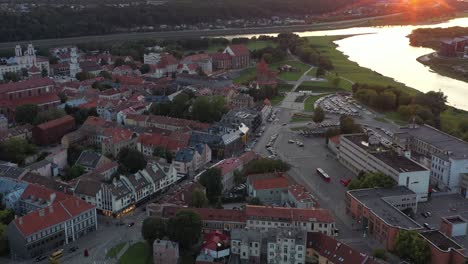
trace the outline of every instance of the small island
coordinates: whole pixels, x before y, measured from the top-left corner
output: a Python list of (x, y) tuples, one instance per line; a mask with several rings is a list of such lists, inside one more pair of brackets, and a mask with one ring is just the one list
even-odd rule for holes
[(442, 75), (463, 81), (468, 81), (468, 27), (451, 27), (449, 28), (419, 28), (413, 31), (409, 36), (411, 46), (431, 48), (435, 50), (435, 52), (419, 57), (417, 60), (421, 63), (428, 66), (434, 71)]

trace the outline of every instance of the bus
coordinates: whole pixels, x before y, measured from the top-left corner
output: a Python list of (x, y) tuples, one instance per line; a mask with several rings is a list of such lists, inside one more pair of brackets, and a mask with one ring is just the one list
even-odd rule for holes
[(60, 259), (63, 255), (63, 249), (60, 249), (54, 252), (49, 256), (49, 260), (54, 261)]
[(331, 179), (329, 175), (326, 173), (325, 172), (323, 169), (319, 168), (317, 168), (317, 171), (316, 169), (318, 175), (322, 177), (326, 182), (330, 182)]

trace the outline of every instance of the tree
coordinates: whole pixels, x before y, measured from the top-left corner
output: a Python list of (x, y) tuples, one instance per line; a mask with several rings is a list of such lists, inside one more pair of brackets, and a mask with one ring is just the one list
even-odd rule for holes
[(447, 101), (447, 96), (442, 92), (440, 92), (430, 91), (424, 94), (418, 94), (414, 99), (414, 103), (417, 104), (428, 107), (434, 114), (434, 115), (439, 116), (441, 113), (447, 109), (446, 103)]
[(384, 174), (380, 172), (367, 172), (356, 178), (353, 178), (349, 184), (348, 187), (349, 190), (359, 189), (372, 188), (380, 187), (381, 188), (390, 188), (395, 186), (396, 182), (391, 177)]
[(65, 170), (65, 176), (62, 177), (63, 180), (68, 181), (76, 178), (80, 176), (85, 173), (85, 168), (79, 165), (73, 165)]
[(178, 211), (175, 217), (169, 219), (168, 226), (168, 233), (171, 240), (178, 242), (182, 249), (188, 249), (199, 241), (201, 233), (202, 225), (201, 219), (199, 215), (193, 211), (189, 210), (182, 210)]
[(165, 148), (161, 147), (157, 146), (159, 147), (155, 147), (153, 151), (153, 156), (158, 157), (165, 159), (168, 163), (172, 163), (173, 157), (173, 155), (171, 151)]
[(221, 171), (219, 168), (211, 168), (202, 173), (198, 182), (206, 188), (206, 195), (211, 204), (215, 204), (221, 194), (223, 189), (223, 185), (221, 179), (222, 178)]
[(325, 114), (323, 110), (320, 106), (318, 106), (314, 109), (314, 113), (313, 120), (315, 123), (321, 123), (325, 118)]
[(381, 259), (385, 261), (388, 259), (387, 253), (385, 249), (381, 248), (377, 248), (375, 249), (374, 249), (372, 254), (373, 256), (373, 257)]
[(38, 113), (38, 106), (34, 104), (24, 104), (26, 105), (21, 105), (16, 107), (15, 114), (15, 121), (18, 123), (22, 124), (27, 123), (32, 124)]
[(0, 210), (0, 223), (7, 225), (14, 219), (14, 215), (15, 215), (14, 211), (10, 209), (2, 209), (4, 210)]
[(192, 198), (191, 200), (190, 207), (201, 208), (205, 207), (208, 203), (208, 200), (206, 196), (205, 192), (199, 189), (195, 189), (192, 194)]
[(48, 76), (48, 70), (44, 67), (42, 67), (41, 72), (41, 76), (44, 77)]
[(340, 130), (341, 134), (345, 134), (358, 133), (362, 131), (360, 125), (355, 123), (353, 118), (349, 116), (341, 116), (340, 119)]
[(54, 108), (47, 111), (45, 111), (39, 112), (33, 122), (34, 125), (38, 125), (39, 124), (44, 123), (51, 120), (57, 119), (64, 116), (66, 114), (64, 110), (56, 108)]
[(112, 80), (112, 75), (107, 71), (101, 71), (99, 74), (99, 76), (109, 80)]
[(135, 173), (145, 168), (147, 163), (142, 153), (136, 150), (128, 148), (124, 148), (118, 153), (117, 158), (118, 162), (119, 160), (120, 166), (119, 168), (122, 173)]
[(8, 254), (9, 248), (8, 244), (8, 240), (6, 232), (7, 225), (0, 223), (0, 256), (4, 256), (4, 255)]
[(63, 92), (59, 92), (61, 93), (58, 93), (58, 97), (59, 97), (62, 104), (66, 102), (68, 99), (67, 95)]
[(429, 245), (426, 241), (419, 237), (419, 234), (415, 231), (400, 230), (396, 236), (395, 249), (396, 254), (401, 258), (410, 260), (416, 264), (422, 264), (430, 262), (431, 255), (431, 251)]
[(152, 246), (154, 241), (157, 239), (163, 239), (167, 234), (166, 228), (166, 224), (164, 220), (158, 217), (147, 217), (143, 222), (141, 232), (143, 237), (148, 243), (148, 244)]
[(235, 185), (239, 185), (243, 183), (245, 183), (246, 179), (245, 175), (240, 171), (236, 169), (234, 172), (234, 181)]
[(36, 153), (37, 153), (37, 147), (24, 139), (20, 138), (11, 138), (0, 143), (0, 160), (4, 160), (9, 161), (14, 163), (23, 164), (25, 158)]
[(245, 170), (247, 175), (252, 174), (264, 173), (273, 172), (284, 172), (290, 169), (290, 165), (287, 163), (281, 160), (277, 159), (273, 160), (264, 158), (256, 160), (255, 160), (249, 163), (247, 166)]
[(4, 81), (8, 82), (10, 81), (14, 82), (18, 82), (20, 79), (19, 75), (15, 72), (5, 72), (3, 75), (3, 77)]
[(223, 115), (228, 111), (225, 98), (220, 96), (210, 96), (212, 97), (205, 96), (201, 96), (196, 98), (192, 105), (191, 113), (192, 119), (197, 120), (203, 122), (211, 123), (220, 120)]
[(196, 69), (196, 73), (200, 76), (208, 76), (206, 74), (201, 67), (197, 67)]
[(141, 74), (145, 74), (149, 72), (150, 70), (150, 66), (147, 64), (143, 64), (140, 68), (140, 70)]
[(251, 200), (250, 198), (249, 205), (263, 205), (263, 204), (260, 199), (259, 197), (253, 197)]
[(114, 66), (117, 67), (121, 66), (125, 64), (125, 61), (121, 58), (117, 58), (114, 62)]
[(316, 78), (318, 78), (323, 77), (326, 73), (325, 69), (321, 67), (318, 67), (316, 71)]
[(341, 82), (341, 78), (337, 77), (335, 78), (334, 78), (332, 82), (333, 86), (333, 87), (338, 88), (339, 88)]

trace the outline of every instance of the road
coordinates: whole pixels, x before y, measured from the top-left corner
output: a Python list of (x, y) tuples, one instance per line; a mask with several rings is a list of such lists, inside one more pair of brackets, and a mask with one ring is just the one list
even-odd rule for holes
[(95, 42), (119, 42), (123, 40), (138, 40), (150, 38), (163, 39), (173, 39), (222, 36), (226, 36), (252, 34), (272, 34), (286, 32), (297, 32), (323, 30), (328, 30), (354, 27), (362, 25), (370, 20), (398, 16), (402, 13), (396, 13), (388, 15), (347, 20), (303, 25), (277, 26), (267, 27), (237, 28), (206, 30), (195, 30), (175, 31), (153, 32), (122, 33), (105, 35), (87, 36), (65, 38), (47, 39), (32, 40), (8, 42), (4, 42), (0, 43), (0, 50), (11, 50), (16, 44), (25, 44), (33, 42), (36, 47), (47, 47), (67, 45), (75, 45), (80, 43)]
[[(338, 239), (359, 250), (366, 253), (371, 254), (372, 250), (378, 246), (378, 242), (368, 237), (364, 238), (362, 229), (358, 229), (351, 217), (346, 214), (345, 205), (345, 196), (346, 188), (340, 183), (340, 179), (347, 179), (355, 177), (353, 173), (339, 163), (332, 152), (327, 148), (324, 138), (307, 138), (301, 136), (296, 132), (289, 129), (298, 125), (298, 123), (283, 125), (289, 122), (291, 116), (298, 110), (281, 107), (274, 107), (278, 111), (277, 115), (278, 121), (268, 124), (264, 133), (258, 140), (254, 150), (264, 156), (268, 156), (269, 154), (265, 147), (271, 136), (277, 133), (278, 137), (273, 146), (277, 152), (279, 158), (289, 163), (292, 167), (288, 173), (291, 178), (297, 183), (302, 185), (318, 199), (321, 208), (329, 209), (335, 218), (337, 228), (339, 229), (339, 234)], [(325, 182), (321, 177), (317, 176), (315, 172), (318, 167), (324, 169), (332, 178), (330, 183)], [(290, 139), (302, 141), (304, 144), (303, 149), (295, 144), (287, 143)], [(303, 125), (308, 124), (304, 121)]]

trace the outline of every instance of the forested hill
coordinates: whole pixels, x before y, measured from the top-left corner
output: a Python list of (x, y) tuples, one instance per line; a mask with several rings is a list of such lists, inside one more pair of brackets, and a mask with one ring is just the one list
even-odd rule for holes
[(452, 38), (464, 36), (468, 36), (468, 27), (450, 27), (448, 28), (420, 28), (413, 30), (411, 34), (408, 36), (410, 40), (410, 45), (415, 46), (419, 46), (426, 47), (434, 49), (438, 49), (440, 44), (440, 40), (446, 38)]
[(193, 24), (203, 22), (213, 22), (219, 19), (237, 19), (270, 18), (274, 16), (284, 17), (291, 16), (318, 15), (336, 10), (349, 4), (356, 2), (356, 0), (177, 0), (168, 2), (162, 5), (144, 5), (130, 6), (122, 8), (99, 5), (78, 10), (74, 10), (68, 7), (59, 7), (43, 6), (30, 9), (28, 13), (0, 11), (1, 22), (0, 27), (0, 42), (49, 38), (56, 38), (89, 35), (96, 35), (120, 32), (126, 32), (135, 27), (168, 25)]

